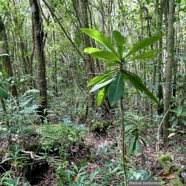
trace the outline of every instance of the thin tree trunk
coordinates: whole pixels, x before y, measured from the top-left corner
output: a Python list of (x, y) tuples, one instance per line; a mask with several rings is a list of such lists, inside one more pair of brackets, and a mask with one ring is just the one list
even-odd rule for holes
[[(181, 105), (183, 105), (185, 100), (186, 100), (186, 63), (185, 61), (183, 69), (184, 68), (184, 70), (183, 70), (185, 75), (184, 74), (183, 81), (183, 86), (184, 88), (182, 92), (181, 101)], [(185, 55), (184, 58), (186, 55), (186, 44), (184, 45), (183, 54)], [(185, 42), (186, 43), (186, 39)]]
[(8, 39), (6, 33), (5, 25), (4, 24), (1, 15), (0, 17), (0, 41), (3, 41), (3, 43), (0, 48), (0, 53), (3, 54), (8, 54), (5, 56), (3, 56), (0, 58), (3, 63), (3, 69), (7, 72), (8, 76), (9, 80), (10, 78), (11, 90), (12, 96), (17, 97), (18, 94), (17, 91), (16, 85), (13, 83), (12, 85), (13, 80), (11, 83), (11, 78), (13, 78), (13, 73), (12, 64), (10, 60), (9, 52)]
[(105, 13), (103, 4), (103, 0), (100, 1), (101, 11), (101, 21), (102, 33), (105, 34)]
[(126, 158), (126, 154), (125, 139), (125, 127), (124, 112), (125, 112), (124, 110), (123, 99), (124, 101), (123, 96), (120, 100), (120, 106), (121, 118), (122, 132), (121, 137), (122, 135), (122, 161), (124, 173), (124, 185), (126, 185), (127, 176), (126, 167), (127, 162)]
[[(162, 79), (162, 62), (163, 58), (162, 54), (164, 53), (160, 52), (157, 57), (157, 63), (158, 61), (157, 68), (158, 78), (157, 82), (158, 90), (157, 96), (160, 103), (158, 106), (157, 110), (158, 114), (159, 115), (163, 114), (163, 96)], [(162, 24), (163, 14), (163, 10), (162, 8), (163, 6), (161, 1), (163, 0), (156, 0), (156, 6), (155, 4), (156, 9), (155, 10), (155, 14), (157, 22), (157, 28), (160, 28), (157, 31), (157, 35), (162, 35)], [(162, 38), (161, 41), (160, 39), (156, 48), (159, 49), (163, 48), (162, 47)]]
[[(164, 113), (166, 113), (170, 107), (170, 102), (172, 94), (172, 74), (174, 59), (174, 25), (173, 27), (174, 21), (175, 2), (175, 0), (170, 0), (169, 3), (168, 23), (167, 40), (167, 59), (165, 79), (166, 80), (165, 84), (165, 88), (164, 107)], [(164, 144), (166, 144), (168, 135), (169, 135), (170, 122), (169, 121), (170, 117), (169, 112), (165, 117), (164, 121), (163, 136), (163, 140)]]
[[(76, 11), (77, 17), (79, 17), (79, 23), (80, 27), (88, 28), (89, 26), (88, 19), (89, 21), (88, 14), (88, 2), (87, 0), (83, 0), (77, 1), (78, 0), (73, 0), (73, 4)], [(86, 54), (85, 53), (84, 59), (85, 57), (85, 63), (88, 79), (89, 80), (91, 80), (95, 75), (95, 68), (93, 60), (91, 56)], [(95, 104), (94, 98), (94, 94), (92, 93), (91, 92), (88, 96), (88, 104), (87, 111), (86, 115), (89, 116), (89, 114), (90, 108), (94, 108)], [(90, 38), (87, 35), (83, 34), (83, 36), (85, 48), (91, 46)]]
[(41, 13), (39, 7), (38, 1), (36, 0), (30, 0), (30, 4), (32, 12), (32, 18), (34, 30), (34, 37), (35, 49), (37, 61), (37, 72), (38, 86), (40, 93), (40, 98), (39, 103), (42, 107), (47, 108), (47, 89), (46, 70), (46, 66), (45, 61), (44, 48), (43, 37), (44, 35), (42, 21)]
[[(90, 79), (94, 78), (95, 70), (94, 63), (92, 57), (89, 55), (85, 54), (85, 59), (86, 67), (88, 75), (88, 80), (92, 80)], [(88, 1), (86, 0), (81, 0), (82, 14), (83, 12), (82, 19), (82, 26), (86, 28), (90, 27), (89, 26), (88, 21)], [(88, 97), (88, 109), (94, 108), (95, 105), (94, 100), (94, 94), (90, 93)], [(91, 46), (90, 38), (86, 35), (84, 35), (84, 38), (85, 48)], [(88, 110), (88, 114), (89, 116), (89, 112)]]
[[(57, 82), (58, 84), (57, 77), (57, 53), (55, 49), (54, 51), (54, 58), (53, 73), (53, 84), (54, 82), (53, 88), (56, 95), (58, 94), (58, 89)], [(53, 39), (54, 45), (56, 42), (56, 34), (54, 30), (53, 32)]]

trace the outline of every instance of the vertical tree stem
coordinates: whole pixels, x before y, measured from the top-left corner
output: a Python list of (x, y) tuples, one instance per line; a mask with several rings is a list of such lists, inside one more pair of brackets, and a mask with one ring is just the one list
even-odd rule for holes
[[(175, 0), (171, 0), (168, 2), (169, 7), (168, 22), (167, 41), (166, 45), (167, 49), (167, 59), (165, 75), (165, 87), (164, 106), (164, 113), (166, 113), (170, 107), (172, 95), (172, 77), (173, 71), (172, 73), (173, 68), (174, 58), (174, 22), (175, 14), (174, 16), (175, 8)], [(169, 111), (164, 118), (163, 137), (163, 144), (166, 145), (168, 141), (169, 129), (171, 126), (169, 121), (170, 117)]]
[(124, 115), (124, 110), (123, 101), (123, 97), (121, 97), (120, 102), (120, 107), (121, 117), (122, 133), (122, 159), (124, 174), (124, 185), (127, 186), (127, 178), (126, 167), (125, 160), (126, 162), (125, 157), (126, 153), (125, 142), (124, 143), (125, 139), (125, 130)]
[[(0, 100), (2, 107), (3, 111), (3, 115), (6, 116), (7, 115), (7, 111), (4, 99), (2, 98), (0, 98)], [(8, 131), (10, 129), (10, 125), (9, 122), (5, 116), (5, 124), (7, 128)], [(11, 143), (11, 138), (9, 134), (7, 132), (7, 135), (8, 147)]]

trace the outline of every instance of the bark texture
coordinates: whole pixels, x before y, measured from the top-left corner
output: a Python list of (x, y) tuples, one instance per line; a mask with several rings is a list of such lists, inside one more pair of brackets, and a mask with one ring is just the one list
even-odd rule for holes
[(47, 87), (46, 72), (46, 68), (44, 50), (44, 43), (43, 39), (44, 35), (42, 21), (42, 19), (39, 5), (37, 0), (30, 0), (30, 4), (32, 13), (32, 18), (34, 35), (35, 51), (36, 56), (37, 60), (37, 80), (38, 86), (40, 93), (40, 99), (39, 104), (44, 107), (47, 108)]
[[(77, 1), (79, 0), (73, 0), (74, 7), (77, 15), (80, 27), (84, 28), (88, 28), (89, 26), (88, 8), (88, 2), (87, 0), (83, 0)], [(93, 60), (91, 56), (86, 54), (85, 55), (85, 61), (86, 69), (88, 77), (88, 80), (91, 80), (95, 75), (95, 68)], [(94, 97), (94, 96), (91, 92), (88, 97), (88, 102), (87, 115), (89, 115), (89, 110), (95, 106)], [(91, 45), (90, 38), (86, 35), (85, 34), (83, 35), (84, 41), (84, 47), (90, 47)]]
[[(162, 72), (163, 64), (162, 66), (163, 56), (163, 51), (159, 52), (157, 57), (158, 62), (157, 66), (158, 80), (157, 84), (158, 86), (158, 92), (157, 96), (160, 103), (158, 106), (157, 111), (159, 115), (162, 115), (163, 113), (163, 95), (162, 78)], [(157, 35), (162, 35), (162, 31), (163, 17), (163, 7), (162, 0), (156, 0), (155, 17), (156, 15), (157, 24), (157, 28), (160, 28), (157, 31)], [(164, 40), (160, 39), (157, 46), (157, 49), (159, 49), (163, 48), (163, 41)]]
[(174, 18), (175, 4), (175, 0), (170, 0), (169, 3), (168, 23), (167, 40), (167, 59), (165, 76), (166, 80), (165, 84), (165, 88), (164, 107), (164, 113), (167, 113), (164, 120), (163, 136), (163, 140), (164, 144), (166, 144), (168, 135), (169, 135), (170, 122), (169, 121), (170, 116), (169, 112), (168, 112), (170, 108), (170, 104), (172, 92), (172, 79), (174, 59)]

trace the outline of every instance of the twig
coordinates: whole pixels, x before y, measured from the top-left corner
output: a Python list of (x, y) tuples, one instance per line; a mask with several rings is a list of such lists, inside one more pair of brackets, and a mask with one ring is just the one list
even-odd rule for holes
[(35, 159), (38, 158), (39, 159), (43, 159), (43, 157), (36, 155), (34, 155), (34, 152), (30, 151), (21, 150), (22, 153), (29, 154), (31, 158), (31, 159)]

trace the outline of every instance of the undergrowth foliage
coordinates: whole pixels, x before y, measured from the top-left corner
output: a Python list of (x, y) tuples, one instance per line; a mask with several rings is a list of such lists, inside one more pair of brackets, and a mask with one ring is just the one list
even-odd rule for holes
[[(0, 69), (0, 93), (1, 103), (6, 107), (0, 109), (0, 142), (1, 146), (0, 151), (0, 185), (28, 186), (36, 184), (47, 185), (49, 180), (53, 180), (53, 185), (63, 186), (67, 185), (72, 186), (124, 185), (127, 180), (138, 180), (159, 179), (156, 175), (150, 175), (149, 171), (143, 170), (145, 165), (147, 165), (147, 157), (144, 156), (145, 147), (154, 147), (154, 130), (152, 136), (147, 136), (147, 130), (153, 130), (161, 118), (157, 115), (153, 127), (146, 118), (133, 111), (128, 111), (128, 105), (123, 107), (126, 97), (132, 97), (137, 93), (143, 93), (154, 102), (158, 103), (157, 99), (149, 90), (146, 85), (150, 87), (152, 90), (157, 91), (156, 87), (146, 80), (133, 73), (133, 69), (128, 69), (128, 64), (136, 60), (155, 58), (157, 50), (146, 50), (163, 36), (154, 36), (138, 42), (132, 47), (128, 45), (127, 40), (119, 31), (113, 31), (113, 43), (105, 36), (97, 30), (84, 28), (83, 32), (101, 44), (105, 49), (101, 50), (97, 48), (90, 47), (85, 49), (84, 52), (91, 55), (98, 60), (103, 60), (106, 65), (106, 71), (92, 79), (88, 84), (88, 87), (92, 87), (90, 93), (98, 91), (97, 98), (97, 103), (99, 107), (107, 96), (114, 109), (112, 110), (113, 114), (111, 120), (107, 121), (103, 121), (101, 109), (91, 110), (93, 117), (86, 120), (87, 124), (78, 124), (85, 122), (87, 99), (86, 93), (79, 90), (78, 87), (71, 86), (72, 81), (64, 78), (61, 92), (56, 93), (52, 91), (48, 91), (50, 106), (46, 111), (48, 113), (43, 125), (37, 113), (37, 106), (39, 91), (25, 86), (25, 89), (29, 89), (23, 94), (15, 98), (11, 97), (6, 90), (10, 85), (9, 81), (5, 79), (6, 73)], [(185, 105), (178, 103), (175, 107), (171, 108), (171, 132), (169, 138), (173, 138), (177, 133), (184, 134), (183, 128), (185, 125)], [(85, 141), (87, 138), (95, 144), (88, 146)], [(86, 77), (79, 77), (84, 79), (82, 79), (83, 88), (85, 88)], [(27, 77), (24, 81), (30, 81), (31, 77)], [(120, 110), (116, 105), (120, 101)], [(97, 134), (91, 137), (90, 134)], [(121, 116), (121, 121), (117, 120)], [(118, 134), (122, 132), (122, 137)], [(182, 149), (184, 153), (184, 146)], [(142, 163), (141, 167), (138, 165)]]

